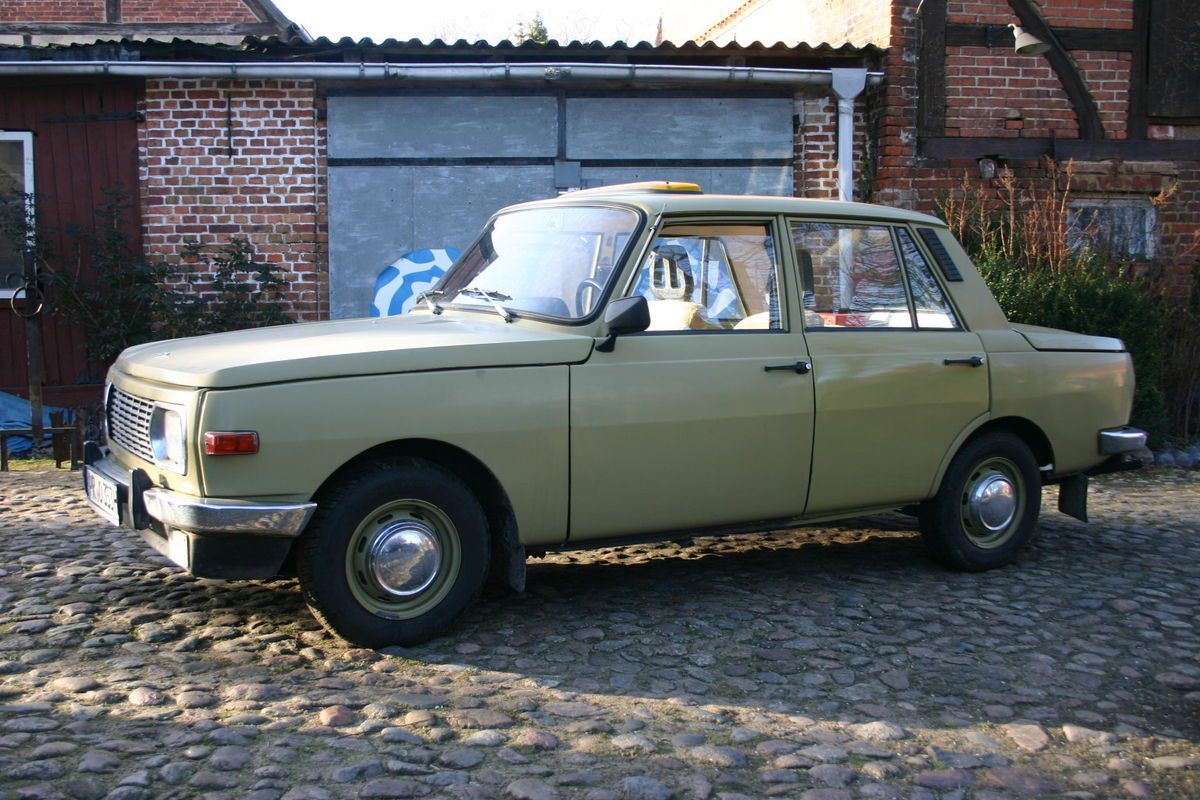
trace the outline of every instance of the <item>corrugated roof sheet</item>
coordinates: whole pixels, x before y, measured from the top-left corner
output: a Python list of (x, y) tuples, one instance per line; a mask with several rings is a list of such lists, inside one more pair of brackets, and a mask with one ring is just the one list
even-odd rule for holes
[(310, 41), (297, 37), (282, 39), (274, 36), (265, 38), (247, 37), (239, 46), (203, 43), (177, 38), (167, 41), (151, 39), (129, 39), (37, 47), (0, 45), (0, 60), (114, 61), (169, 60), (194, 61), (395, 61), (432, 62), (462, 60), (489, 62), (520, 61), (568, 61), (631, 63), (735, 63), (756, 66), (818, 66), (831, 61), (875, 65), (884, 51), (876, 46), (833, 45), (826, 43), (791, 46), (781, 43), (767, 45), (757, 42), (747, 45), (686, 42), (654, 44), (644, 41), (633, 44), (573, 41), (562, 43), (552, 40), (544, 44), (458, 40), (453, 42), (387, 39), (377, 43), (369, 38), (355, 40), (348, 37), (335, 41), (323, 37)]

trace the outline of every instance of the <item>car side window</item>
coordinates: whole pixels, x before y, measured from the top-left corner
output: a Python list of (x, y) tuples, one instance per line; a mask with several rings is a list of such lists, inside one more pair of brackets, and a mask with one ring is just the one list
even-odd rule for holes
[(917, 247), (909, 231), (899, 228), (896, 231), (909, 282), (910, 291), (916, 315), (917, 327), (924, 329), (960, 329), (958, 321), (940, 286), (933, 275), (929, 262)]
[(913, 323), (901, 264), (888, 226), (860, 225), (818, 222), (793, 222), (791, 231), (797, 259), (804, 281), (805, 324), (807, 329), (868, 328), (913, 329)]
[(770, 226), (764, 223), (742, 224), (695, 224), (667, 226), (656, 239), (640, 269), (631, 294), (645, 296), (649, 304), (651, 319), (650, 331), (717, 331), (782, 330), (779, 297), (778, 261)]

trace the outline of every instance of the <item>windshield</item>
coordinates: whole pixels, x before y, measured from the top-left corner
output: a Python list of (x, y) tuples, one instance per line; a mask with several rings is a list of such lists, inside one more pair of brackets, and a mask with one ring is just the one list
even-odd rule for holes
[(630, 209), (576, 206), (515, 211), (497, 215), (477, 242), (462, 255), (440, 284), (439, 303), (493, 309), (497, 303), (508, 311), (532, 313), (571, 320), (587, 317), (600, 300), (638, 224), (639, 215)]

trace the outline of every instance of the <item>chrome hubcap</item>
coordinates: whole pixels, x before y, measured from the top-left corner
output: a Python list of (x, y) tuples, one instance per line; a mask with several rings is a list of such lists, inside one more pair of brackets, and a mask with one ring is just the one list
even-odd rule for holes
[(394, 523), (379, 531), (370, 543), (366, 559), (369, 576), (375, 587), (386, 595), (397, 598), (407, 598), (421, 593), (436, 580), (442, 561), (442, 555), (437, 535), (433, 528), (417, 520), (408, 519)]
[(1016, 513), (1018, 504), (1016, 487), (1008, 477), (998, 472), (991, 472), (978, 479), (968, 497), (968, 514), (973, 526), (992, 532), (1002, 531), (1011, 523)]

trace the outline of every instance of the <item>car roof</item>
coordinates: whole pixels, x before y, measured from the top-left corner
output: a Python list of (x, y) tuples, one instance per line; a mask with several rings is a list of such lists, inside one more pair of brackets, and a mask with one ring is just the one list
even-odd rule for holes
[(772, 196), (709, 194), (692, 189), (677, 190), (653, 188), (654, 184), (632, 184), (605, 187), (565, 193), (555, 198), (521, 204), (512, 208), (614, 203), (633, 205), (642, 209), (652, 216), (660, 214), (694, 214), (701, 215), (727, 213), (744, 214), (783, 214), (791, 216), (820, 217), (920, 224), (930, 226), (945, 227), (945, 223), (936, 217), (904, 209), (872, 204), (830, 200)]

